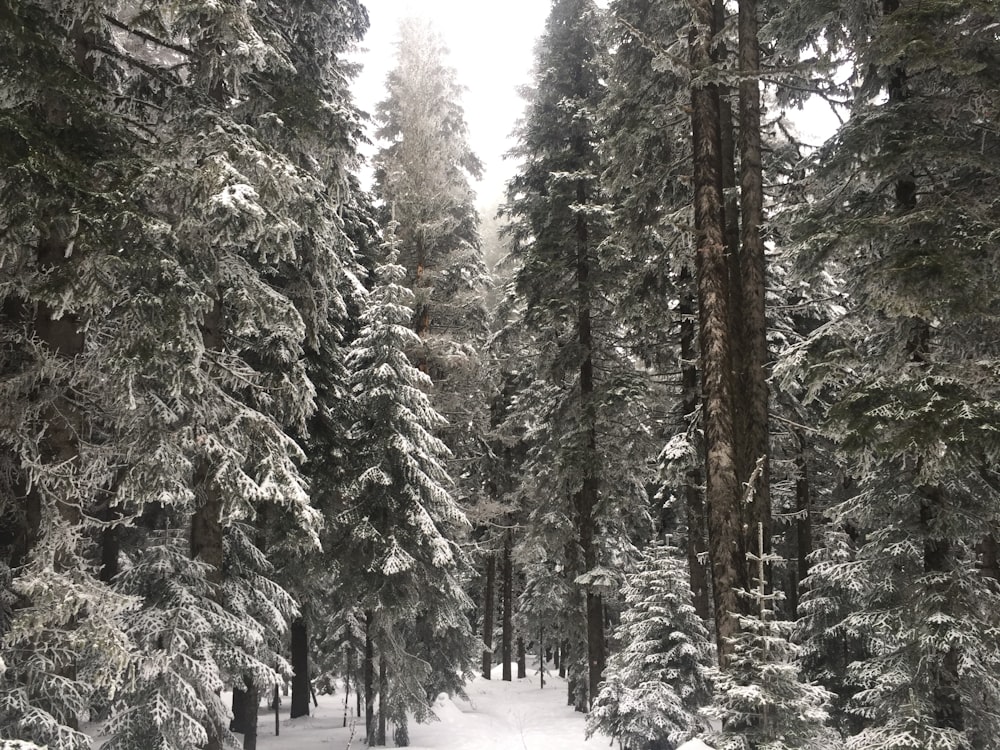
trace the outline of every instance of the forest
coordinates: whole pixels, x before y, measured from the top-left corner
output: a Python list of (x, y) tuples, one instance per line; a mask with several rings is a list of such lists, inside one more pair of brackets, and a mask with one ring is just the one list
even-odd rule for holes
[[(0, 0), (0, 748), (91, 750), (87, 726), (100, 724), (104, 750), (255, 750), (258, 716), (289, 682), (292, 717), (309, 714), (311, 693), (347, 688), (357, 701), (363, 745), (408, 745), (408, 722), (432, 720), (434, 699), (503, 664), (502, 680), (524, 675), (527, 652), (548, 658), (568, 682), (567, 703), (587, 715), (587, 730), (629, 750), (670, 750), (695, 737), (721, 750), (986, 750), (1000, 744), (1000, 4), (992, 0), (553, 0), (514, 132), (516, 171), (496, 212), (478, 212), (473, 186), (482, 166), (470, 147), (461, 89), (442, 42), (426, 22), (404, 21), (381, 103), (366, 114), (351, 94), (369, 14), (358, 0)], [(823, 102), (840, 123), (823, 144), (798, 135), (805, 103)]]

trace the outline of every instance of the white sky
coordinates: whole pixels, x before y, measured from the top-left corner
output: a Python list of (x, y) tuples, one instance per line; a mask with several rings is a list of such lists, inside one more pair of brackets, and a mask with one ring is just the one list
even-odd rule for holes
[(384, 96), (384, 81), (395, 60), (395, 44), (400, 19), (410, 16), (427, 18), (440, 35), (450, 53), (447, 62), (457, 73), (458, 82), (467, 89), (463, 101), (472, 147), (485, 166), (484, 179), (477, 185), (478, 203), (483, 209), (500, 200), (505, 182), (513, 174), (515, 165), (502, 157), (511, 145), (509, 137), (525, 106), (516, 91), (517, 87), (529, 83), (535, 41), (541, 35), (549, 8), (548, 0), (508, 0), (498, 3), (481, 3), (474, 0), (368, 0), (367, 5), (371, 23), (358, 59), (365, 67), (353, 86), (358, 105), (369, 113)]

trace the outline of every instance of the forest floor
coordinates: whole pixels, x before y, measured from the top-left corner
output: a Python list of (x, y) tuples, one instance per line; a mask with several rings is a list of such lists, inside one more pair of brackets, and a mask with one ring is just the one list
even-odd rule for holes
[[(554, 673), (546, 674), (544, 689), (540, 688), (537, 668), (529, 669), (527, 678), (504, 683), (501, 678), (501, 666), (495, 666), (491, 681), (478, 677), (465, 688), (469, 700), (440, 696), (433, 709), (438, 719), (427, 724), (409, 724), (410, 749), (415, 750), (578, 750), (610, 747), (610, 740), (600, 736), (585, 740), (585, 716), (566, 705), (567, 684)], [(292, 720), (287, 718), (288, 698), (284, 699), (280, 724), (280, 736), (275, 736), (274, 713), (261, 708), (258, 733), (258, 750), (361, 750), (364, 746), (364, 720), (353, 716), (354, 695), (350, 700), (352, 710), (344, 727), (345, 715), (344, 698), (342, 694), (320, 696), (311, 716)], [(392, 746), (390, 725), (386, 744)]]

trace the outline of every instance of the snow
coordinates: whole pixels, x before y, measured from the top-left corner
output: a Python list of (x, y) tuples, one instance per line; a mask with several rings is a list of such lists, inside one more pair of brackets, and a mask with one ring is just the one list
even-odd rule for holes
[[(411, 723), (409, 727), (410, 747), (415, 750), (593, 750), (611, 747), (610, 739), (598, 736), (585, 740), (585, 715), (566, 705), (567, 688), (565, 681), (554, 674), (546, 674), (544, 689), (540, 689), (537, 671), (530, 668), (526, 679), (503, 682), (501, 667), (495, 666), (491, 681), (478, 677), (466, 687), (468, 700), (440, 695), (432, 707), (439, 720), (428, 724)], [(262, 706), (258, 732), (258, 750), (340, 750), (364, 747), (364, 719), (350, 716), (344, 729), (344, 701), (342, 695), (319, 696), (319, 706), (313, 709), (314, 715), (293, 720), (282, 717), (280, 737), (274, 737), (274, 714)], [(703, 750), (704, 746), (693, 745), (686, 750)], [(391, 726), (387, 731), (389, 746), (392, 732)], [(352, 710), (355, 704), (353, 693), (350, 700)], [(352, 738), (351, 721), (355, 724)], [(287, 711), (288, 698), (283, 709)]]
[(693, 739), (678, 747), (677, 750), (714, 750), (699, 739)]

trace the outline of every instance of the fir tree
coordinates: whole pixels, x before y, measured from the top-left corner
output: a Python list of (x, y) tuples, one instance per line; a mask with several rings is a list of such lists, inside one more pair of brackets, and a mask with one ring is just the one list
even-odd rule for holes
[(818, 154), (813, 206), (800, 224), (799, 249), (808, 265), (842, 277), (850, 301), (848, 313), (811, 337), (814, 365), (835, 397), (828, 425), (856, 491), (835, 509), (837, 520), (859, 532), (856, 558), (827, 571), (834, 586), (853, 585), (858, 601), (843, 620), (843, 628), (864, 638), (872, 653), (853, 667), (850, 678), (860, 690), (853, 702), (866, 727), (851, 741), (854, 748), (986, 747), (996, 735), (997, 655), (993, 638), (997, 593), (994, 545), (997, 515), (995, 416), (996, 396), (987, 372), (996, 360), (993, 267), (987, 260), (995, 247), (996, 204), (980, 198), (993, 192), (1000, 135), (985, 112), (996, 106), (996, 46), (986, 30), (998, 20), (991, 3), (908, 4), (886, 0), (872, 16), (844, 3), (836, 23), (806, 15), (819, 28), (831, 25), (835, 51), (851, 59), (855, 92), (850, 119)]
[(656, 545), (645, 551), (633, 575), (629, 575), (624, 588), (625, 609), (613, 635), (620, 648), (610, 656), (604, 682), (588, 717), (588, 735), (600, 732), (610, 736), (631, 750), (652, 750), (676, 747), (703, 729), (699, 711), (712, 697), (712, 649), (709, 633), (692, 605), (689, 581), (677, 551), (666, 545)]
[[(350, 434), (357, 456), (356, 471), (348, 495), (351, 505), (338, 516), (337, 527), (350, 552), (341, 562), (351, 577), (342, 584), (368, 614), (368, 636), (388, 669), (391, 698), (382, 697), (382, 711), (400, 715), (408, 709), (420, 720), (428, 715), (428, 689), (456, 690), (477, 652), (465, 612), (470, 606), (460, 581), (467, 564), (457, 542), (468, 522), (450, 492), (451, 481), (443, 462), (448, 455), (447, 447), (432, 432), (445, 421), (432, 407), (425, 390), (430, 379), (409, 361), (406, 352), (419, 338), (410, 326), (413, 294), (400, 284), (406, 274), (393, 255), (376, 269), (378, 280), (362, 318), (362, 328), (350, 354), (352, 392), (356, 401), (356, 417)], [(416, 644), (425, 638), (434, 654), (416, 653)], [(368, 728), (369, 745), (375, 742), (373, 727)], [(446, 677), (449, 683), (434, 682)]]
[[(839, 736), (824, 725), (828, 718), (827, 707), (832, 696), (825, 688), (800, 680), (799, 649), (790, 639), (794, 623), (777, 619), (774, 604), (781, 594), (765, 592), (765, 564), (774, 563), (776, 556), (762, 552), (751, 559), (758, 564), (757, 586), (753, 592), (741, 591), (741, 595), (753, 602), (758, 614), (740, 617), (740, 629), (732, 644), (726, 668), (719, 670), (716, 682), (717, 697), (705, 713), (721, 722), (722, 729), (709, 737), (709, 742), (719, 750), (830, 750), (842, 746)], [(761, 526), (759, 538), (763, 548), (763, 531)]]
[[(621, 423), (642, 424), (635, 394), (641, 392), (634, 369), (618, 349), (611, 306), (605, 304), (614, 280), (604, 275), (599, 248), (608, 231), (606, 197), (601, 190), (598, 146), (601, 136), (596, 119), (604, 93), (601, 15), (593, 4), (584, 0), (554, 1), (538, 50), (533, 85), (525, 91), (528, 106), (513, 154), (523, 160), (520, 171), (509, 183), (503, 213), (511, 219), (509, 234), (515, 271), (518, 321), (532, 335), (531, 384), (523, 390), (508, 421), (526, 426), (527, 460), (519, 491), (530, 519), (523, 545), (542, 550), (576, 585), (567, 610), (587, 639), (570, 645), (574, 662), (588, 665), (585, 673), (573, 675), (593, 699), (605, 664), (603, 590), (588, 583), (602, 578), (602, 563), (617, 549), (628, 549), (630, 525), (647, 523), (644, 465), (636, 465), (647, 453), (644, 432), (620, 429)], [(577, 708), (584, 711), (588, 700), (578, 699)]]

